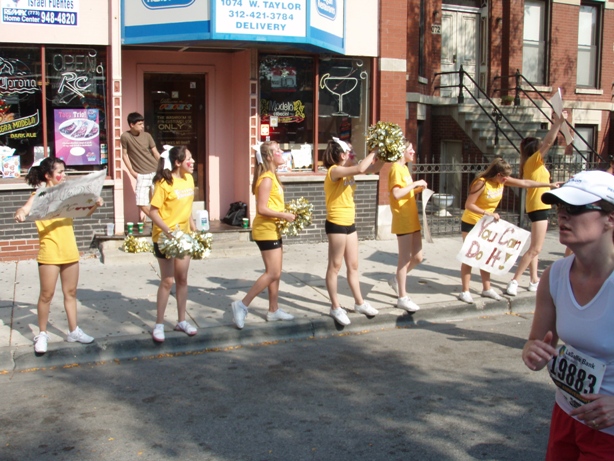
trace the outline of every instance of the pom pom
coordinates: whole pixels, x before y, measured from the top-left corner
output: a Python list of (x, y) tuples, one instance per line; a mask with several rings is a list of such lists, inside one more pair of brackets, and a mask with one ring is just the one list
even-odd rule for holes
[(185, 233), (179, 230), (172, 232), (173, 238), (169, 239), (165, 234), (161, 234), (161, 239), (158, 244), (160, 251), (164, 254), (167, 259), (174, 258), (182, 258), (186, 256), (190, 256), (194, 259), (204, 259), (210, 255), (212, 243), (212, 234), (203, 231), (198, 232)]
[(369, 126), (368, 130), (367, 145), (370, 152), (376, 151), (376, 157), (387, 162), (395, 162), (402, 158), (406, 149), (404, 136), (401, 129), (397, 124), (378, 121), (375, 125)]
[(160, 251), (164, 254), (167, 259), (173, 258), (177, 258), (181, 259), (187, 255), (190, 255), (194, 242), (191, 236), (180, 230), (176, 230), (172, 232), (173, 238), (169, 238), (163, 233), (161, 234), (161, 238), (158, 244)]
[(285, 220), (278, 220), (277, 227), (282, 235), (295, 236), (299, 234), (303, 229), (312, 224), (312, 219), (313, 205), (303, 197), (298, 198), (300, 199), (289, 201), (291, 202), (285, 204), (284, 211), (295, 215), (295, 219), (292, 223)]
[(128, 235), (125, 239), (122, 245), (121, 249), (128, 253), (153, 253), (153, 244), (146, 238), (142, 237), (138, 238), (132, 235)]
[(195, 242), (191, 254), (192, 258), (198, 260), (207, 258), (210, 255), (212, 247), (212, 234), (208, 232), (204, 231), (198, 231), (196, 232), (192, 232), (190, 235)]

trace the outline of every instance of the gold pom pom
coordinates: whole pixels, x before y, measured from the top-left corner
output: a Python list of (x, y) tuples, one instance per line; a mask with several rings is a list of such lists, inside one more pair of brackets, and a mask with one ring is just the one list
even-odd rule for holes
[(277, 227), (282, 235), (296, 236), (306, 227), (312, 224), (313, 205), (303, 197), (298, 198), (300, 199), (293, 200), (285, 204), (285, 208), (284, 211), (295, 215), (295, 219), (292, 223), (281, 219), (277, 221)]
[(401, 129), (397, 124), (379, 121), (374, 125), (369, 126), (368, 130), (367, 145), (370, 152), (375, 151), (377, 157), (387, 162), (395, 162), (402, 158), (406, 149), (405, 144), (405, 139)]

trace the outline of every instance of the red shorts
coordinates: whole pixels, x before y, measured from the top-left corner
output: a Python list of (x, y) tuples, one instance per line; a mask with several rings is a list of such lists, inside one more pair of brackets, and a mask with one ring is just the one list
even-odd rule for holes
[(546, 461), (612, 461), (614, 454), (614, 436), (595, 430), (571, 417), (566, 413), (555, 403), (552, 416)]

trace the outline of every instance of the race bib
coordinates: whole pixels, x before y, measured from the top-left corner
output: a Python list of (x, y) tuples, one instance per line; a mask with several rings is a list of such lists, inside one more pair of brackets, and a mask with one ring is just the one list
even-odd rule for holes
[(562, 392), (564, 397), (571, 406), (575, 408), (590, 402), (582, 395), (591, 394), (599, 393), (606, 367), (606, 364), (588, 355), (583, 353), (568, 345), (563, 345), (558, 348), (558, 355), (549, 361), (548, 368), (549, 372), (552, 379)]

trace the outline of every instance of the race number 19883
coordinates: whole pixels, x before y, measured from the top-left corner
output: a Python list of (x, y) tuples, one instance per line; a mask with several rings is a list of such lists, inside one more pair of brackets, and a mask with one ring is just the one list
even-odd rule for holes
[(549, 362), (548, 367), (549, 372), (552, 379), (562, 392), (569, 404), (575, 408), (589, 402), (583, 395), (598, 393), (604, 376), (606, 364), (588, 355), (583, 353), (568, 345), (563, 345), (558, 348), (558, 354)]

